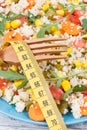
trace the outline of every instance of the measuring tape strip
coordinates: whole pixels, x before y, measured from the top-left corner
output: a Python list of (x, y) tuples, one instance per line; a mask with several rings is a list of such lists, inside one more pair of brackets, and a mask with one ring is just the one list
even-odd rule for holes
[(67, 130), (67, 128), (58, 109), (50, 92), (48, 84), (47, 84), (43, 75), (41, 72), (41, 71), (37, 62), (31, 50), (28, 45), (24, 42), (22, 41), (18, 41), (20, 42), (11, 42), (11, 44), (15, 51), (17, 55), (23, 69), (26, 76), (29, 81), (31, 87), (33, 91), (37, 102), (38, 102), (44, 116), (48, 125), (50, 130)]

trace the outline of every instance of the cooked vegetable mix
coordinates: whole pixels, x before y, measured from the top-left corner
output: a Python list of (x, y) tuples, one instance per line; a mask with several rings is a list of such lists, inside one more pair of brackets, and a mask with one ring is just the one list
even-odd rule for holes
[[(32, 39), (50, 37), (67, 38), (67, 40), (63, 42), (68, 45), (67, 52), (62, 52), (61, 54), (67, 55), (67, 59), (43, 61), (38, 63), (47, 82), (49, 86), (49, 89), (61, 114), (67, 114), (70, 110), (74, 118), (79, 118), (82, 116), (87, 116), (87, 2), (80, 0), (23, 0), (10, 0), (12, 1), (5, 0), (0, 1), (0, 57), (1, 55), (1, 50), (9, 46), (11, 41), (20, 41), (25, 40), (23, 41), (27, 42)], [(27, 79), (20, 64), (17, 65), (4, 62), (1, 56), (0, 58), (0, 97), (7, 101), (10, 105), (14, 105), (17, 112), (23, 112), (25, 109), (28, 113), (30, 119), (37, 121), (44, 121), (45, 119), (37, 102), (35, 96)], [(55, 44), (58, 42), (54, 42)]]

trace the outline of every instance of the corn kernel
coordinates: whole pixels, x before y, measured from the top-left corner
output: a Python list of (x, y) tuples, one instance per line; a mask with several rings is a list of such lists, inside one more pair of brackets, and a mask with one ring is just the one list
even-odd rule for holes
[(64, 10), (60, 9), (62, 10), (58, 10), (56, 11), (57, 15), (62, 16), (64, 16), (65, 13)]
[(14, 80), (14, 84), (17, 88), (20, 84), (21, 86), (21, 83), (24, 81), (22, 80), (16, 80), (15, 82)]
[(69, 55), (72, 53), (72, 48), (68, 48), (66, 54)]
[(42, 8), (43, 11), (45, 11), (49, 9), (49, 4), (44, 4)]
[(70, 82), (67, 80), (63, 80), (62, 83), (62, 88), (63, 88), (65, 92), (69, 90), (71, 87)]
[(56, 31), (52, 33), (55, 35), (60, 36), (60, 34), (61, 34), (59, 30)]
[(74, 60), (73, 62), (77, 68), (83, 67), (82, 66), (82, 65), (81, 61), (78, 60)]
[(57, 30), (58, 29), (54, 26), (51, 26), (50, 29), (51, 33), (55, 33)]
[(7, 5), (7, 6), (11, 4), (12, 2), (12, 0), (5, 0), (5, 5)]
[(68, 2), (72, 2), (72, 0), (68, 0)]
[(84, 62), (86, 63), (82, 63), (82, 67), (86, 69), (87, 67), (87, 61)]
[(31, 96), (32, 100), (35, 100), (35, 98), (33, 90), (30, 88), (29, 87), (28, 91)]
[(11, 23), (11, 27), (15, 29), (19, 27), (20, 27), (21, 23), (21, 21), (19, 20), (13, 20)]
[(11, 70), (15, 71), (16, 73), (17, 71), (17, 66), (16, 65), (12, 65), (11, 68)]
[(79, 4), (79, 0), (74, 0), (75, 5), (76, 4)]
[(40, 19), (36, 19), (35, 21), (35, 25), (38, 26), (42, 25), (43, 23)]
[(5, 24), (5, 28), (6, 30), (10, 29), (11, 25), (10, 22), (6, 22)]

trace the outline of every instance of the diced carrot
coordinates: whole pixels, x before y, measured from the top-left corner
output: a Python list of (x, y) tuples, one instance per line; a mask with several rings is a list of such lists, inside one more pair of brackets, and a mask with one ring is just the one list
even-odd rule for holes
[(7, 43), (17, 41), (21, 41), (22, 40), (22, 36), (18, 33), (17, 32), (15, 33), (14, 31), (11, 31), (7, 32), (4, 36), (4, 43)]
[(29, 114), (30, 119), (34, 120), (35, 121), (44, 121), (45, 119), (41, 110), (38, 103), (36, 102), (32, 104), (29, 108), (28, 114)]
[(82, 117), (83, 116), (87, 116), (87, 107), (82, 106), (81, 108), (80, 106), (81, 112)]
[(87, 101), (87, 97), (84, 97), (84, 103), (86, 103)]
[(28, 0), (26, 1), (30, 4), (23, 10), (27, 10), (32, 8), (35, 4), (35, 0)]
[(62, 8), (62, 6), (58, 4), (56, 9), (61, 10)]
[(80, 32), (80, 28), (79, 30), (78, 25), (75, 24), (68, 20), (62, 23), (62, 29), (65, 33), (66, 32), (71, 35), (75, 36), (79, 34)]
[(25, 40), (25, 39), (29, 39), (29, 37), (28, 37), (24, 35), (23, 37), (22, 35), (22, 39)]

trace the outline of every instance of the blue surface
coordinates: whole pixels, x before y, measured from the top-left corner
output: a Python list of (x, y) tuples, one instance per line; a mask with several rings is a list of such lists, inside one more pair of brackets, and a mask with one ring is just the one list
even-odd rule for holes
[[(16, 112), (15, 108), (13, 107), (15, 106), (10, 105), (6, 102), (4, 100), (0, 99), (0, 112), (9, 116), (10, 117), (11, 117), (15, 119), (27, 122), (34, 124), (40, 125), (47, 126), (46, 122), (37, 122), (30, 120), (26, 111), (25, 111), (21, 113)], [(87, 117), (82, 117), (79, 119), (74, 119), (71, 113), (66, 114), (68, 115), (63, 116), (64, 120), (67, 126), (68, 125), (77, 124), (77, 123), (86, 122), (87, 121)]]

